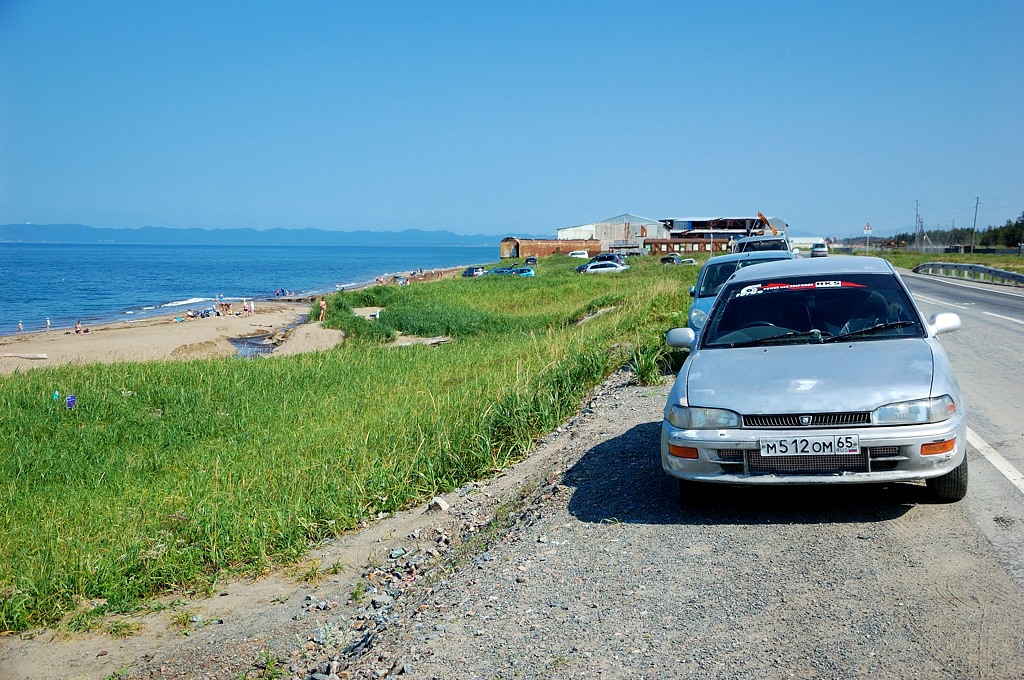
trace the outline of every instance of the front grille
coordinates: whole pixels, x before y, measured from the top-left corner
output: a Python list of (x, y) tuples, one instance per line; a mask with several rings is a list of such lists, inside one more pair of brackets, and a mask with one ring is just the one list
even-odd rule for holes
[(868, 472), (868, 458), (866, 453), (863, 449), (858, 454), (829, 455), (771, 456), (762, 457), (759, 450), (749, 450), (748, 455), (748, 470), (752, 473), (804, 474), (854, 472)]
[(882, 446), (868, 447), (869, 456), (873, 459), (897, 457), (898, 456), (902, 458), (900, 446), (896, 445), (890, 445), (886, 446)]
[(869, 471), (868, 449), (862, 448), (858, 454), (828, 455), (769, 456), (762, 456), (759, 449), (715, 449), (716, 462), (722, 465), (723, 471), (738, 473), (743, 471), (737, 467), (746, 463), (746, 471), (750, 474), (829, 474), (847, 472), (865, 472)]
[[(870, 412), (840, 412), (836, 413), (798, 414), (755, 414), (743, 416), (743, 425), (747, 427), (770, 428), (838, 427), (864, 425), (868, 425), (872, 422)], [(801, 416), (810, 416), (811, 422), (803, 425), (800, 421)]]
[(719, 461), (731, 463), (742, 463), (744, 460), (744, 449), (719, 449), (715, 451)]

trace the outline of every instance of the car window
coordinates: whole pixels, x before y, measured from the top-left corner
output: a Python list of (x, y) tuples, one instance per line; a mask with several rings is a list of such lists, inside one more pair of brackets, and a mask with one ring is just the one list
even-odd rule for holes
[(709, 263), (705, 268), (704, 275), (700, 283), (697, 293), (697, 297), (706, 297), (716, 295), (728, 279), (736, 269), (736, 261), (715, 264)]
[(703, 333), (703, 344), (708, 347), (762, 344), (844, 341), (868, 341), (906, 337), (923, 337), (924, 328), (908, 296), (894, 276), (882, 274), (859, 274), (788, 278), (775, 281), (728, 285), (720, 294)]
[(717, 295), (728, 278), (737, 270), (752, 265), (788, 259), (784, 254), (777, 257), (763, 257), (756, 259), (746, 259), (716, 264), (710, 263), (705, 266), (704, 278), (700, 282), (695, 297), (705, 297)]
[(785, 248), (784, 244), (779, 241), (761, 241), (757, 242), (752, 242), (745, 244), (744, 252), (754, 252), (778, 250), (784, 250)]

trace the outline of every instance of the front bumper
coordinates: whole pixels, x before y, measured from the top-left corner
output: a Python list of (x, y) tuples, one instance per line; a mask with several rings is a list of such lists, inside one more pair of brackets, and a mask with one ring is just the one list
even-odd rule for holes
[[(732, 430), (682, 430), (662, 421), (661, 454), (663, 469), (670, 475), (684, 480), (744, 485), (866, 483), (923, 480), (947, 474), (960, 464), (966, 454), (966, 419), (962, 414), (943, 422), (925, 425), (801, 430), (740, 429)], [(760, 454), (760, 438), (800, 437), (855, 434), (859, 437), (859, 454), (776, 456), (765, 457)], [(956, 439), (955, 447), (944, 453), (922, 456), (921, 445)], [(669, 444), (696, 450), (698, 458), (681, 458), (669, 453)]]

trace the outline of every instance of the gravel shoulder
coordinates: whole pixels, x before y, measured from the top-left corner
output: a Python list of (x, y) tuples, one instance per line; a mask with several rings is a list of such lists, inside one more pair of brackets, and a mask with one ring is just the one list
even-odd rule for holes
[[(658, 453), (660, 417), (668, 387), (636, 387), (620, 371), (598, 389), (577, 417), (541, 441), (526, 460), (492, 480), (469, 485), (428, 505), (377, 520), (363, 530), (319, 546), (305, 566), (255, 581), (225, 584), (217, 594), (131, 620), (140, 630), (123, 641), (99, 634), (70, 640), (46, 631), (32, 639), (0, 638), (0, 678), (130, 677), (135, 678), (366, 678), (799, 677), (1001, 678), (1024, 676), (1024, 632), (1019, 625), (1024, 595), (970, 519), (963, 504), (931, 505), (921, 484), (815, 489), (719, 489), (703, 507), (680, 507), (673, 482), (662, 473)], [(192, 621), (186, 636), (171, 623), (185, 610)]]

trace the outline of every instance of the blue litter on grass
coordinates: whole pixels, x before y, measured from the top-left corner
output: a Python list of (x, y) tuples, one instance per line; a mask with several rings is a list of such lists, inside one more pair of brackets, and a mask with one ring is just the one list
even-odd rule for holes
[(76, 399), (75, 395), (68, 395), (66, 398), (66, 403), (67, 409), (71, 409), (75, 408), (76, 404)]

